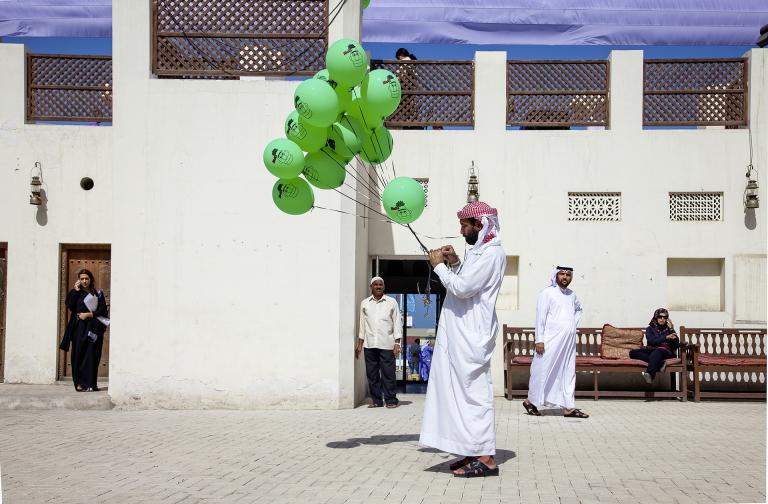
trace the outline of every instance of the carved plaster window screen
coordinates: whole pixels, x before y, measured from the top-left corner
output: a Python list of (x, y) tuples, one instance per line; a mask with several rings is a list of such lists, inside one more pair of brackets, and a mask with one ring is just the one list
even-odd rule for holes
[(428, 202), (429, 194), (429, 178), (417, 178), (413, 179), (415, 180), (421, 185), (425, 195), (425, 209), (428, 205), (429, 201)]
[(679, 193), (669, 193), (669, 213), (671, 221), (722, 221), (723, 193), (715, 192), (691, 192), (687, 193), (681, 192)]
[(615, 192), (592, 193), (568, 192), (568, 221), (621, 221), (621, 193)]

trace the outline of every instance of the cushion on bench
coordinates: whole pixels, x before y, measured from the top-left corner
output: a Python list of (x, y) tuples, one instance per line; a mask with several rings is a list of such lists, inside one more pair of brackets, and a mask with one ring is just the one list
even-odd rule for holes
[(643, 331), (636, 329), (620, 329), (605, 323), (602, 330), (601, 343), (601, 356), (605, 359), (629, 359), (629, 354), (630, 350), (643, 347)]
[(766, 358), (760, 358), (736, 356), (716, 356), (700, 354), (698, 360), (699, 365), (708, 366), (706, 365), (719, 366), (753, 366), (757, 367), (759, 366), (766, 367)]

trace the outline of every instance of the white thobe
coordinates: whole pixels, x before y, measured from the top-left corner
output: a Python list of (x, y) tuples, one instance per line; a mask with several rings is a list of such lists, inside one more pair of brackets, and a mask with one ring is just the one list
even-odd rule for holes
[(539, 407), (559, 407), (571, 409), (575, 407), (575, 391), (576, 373), (575, 368), (576, 346), (576, 329), (582, 313), (581, 304), (573, 291), (553, 285), (542, 290), (538, 298), (535, 343), (544, 342), (544, 351), (542, 355), (535, 353), (530, 370), (528, 401)]
[(450, 269), (441, 263), (433, 269), (439, 277), (447, 292), (441, 312), (429, 378), (420, 438), (420, 443), (450, 453), (469, 456), (495, 455), (495, 418), (490, 363), (498, 327), (495, 305), (505, 270), (506, 256), (497, 238), (487, 243), (475, 246), (467, 252), (464, 263)]

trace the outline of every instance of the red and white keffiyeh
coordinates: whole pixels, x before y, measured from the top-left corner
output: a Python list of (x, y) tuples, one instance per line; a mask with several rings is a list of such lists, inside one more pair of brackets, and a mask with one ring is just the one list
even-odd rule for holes
[(481, 201), (476, 201), (466, 205), (464, 208), (457, 213), (458, 218), (463, 219), (474, 218), (479, 219), (483, 227), (479, 232), (478, 239), (479, 243), (487, 243), (495, 238), (499, 238), (500, 225), (498, 219), (498, 213), (496, 209)]

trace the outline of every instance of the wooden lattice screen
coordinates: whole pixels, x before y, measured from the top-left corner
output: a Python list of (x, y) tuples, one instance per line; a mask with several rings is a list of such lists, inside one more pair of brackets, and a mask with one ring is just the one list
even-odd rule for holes
[(81, 121), (112, 122), (112, 60), (110, 56), (99, 56), (27, 54), (27, 106), (26, 115), (28, 121)]
[(153, 31), (152, 36), (153, 49), (152, 70), (159, 76), (171, 77), (194, 76), (311, 75), (324, 67), (324, 57), (327, 47), (329, 17), (328, 0), (152, 0)]
[(508, 93), (507, 124), (511, 126), (538, 127), (602, 126), (608, 126), (608, 61), (602, 61), (530, 60), (532, 61), (507, 61), (507, 87)]
[(733, 59), (679, 60), (645, 60), (644, 65), (644, 93), (643, 122), (645, 126), (676, 126), (709, 125), (742, 126), (747, 125), (747, 59)]
[(371, 62), (371, 69), (385, 68), (393, 72), (400, 79), (403, 93), (400, 107), (386, 120), (386, 126), (393, 128), (435, 126), (474, 126), (474, 63), (470, 61), (425, 61), (376, 60)]

